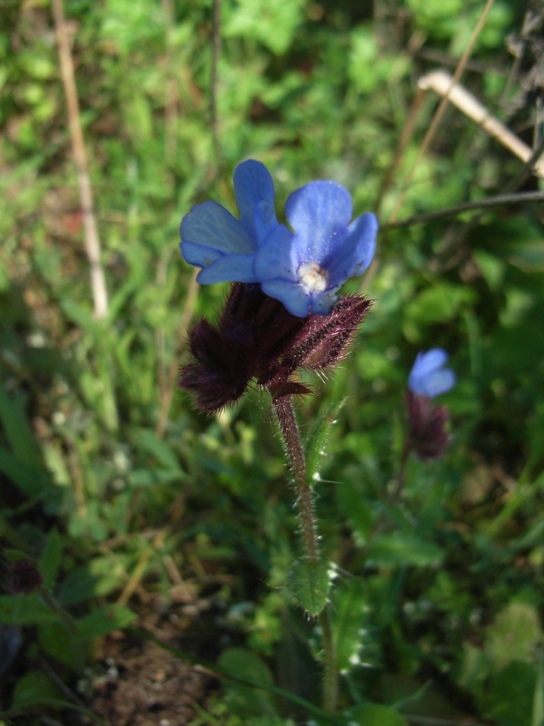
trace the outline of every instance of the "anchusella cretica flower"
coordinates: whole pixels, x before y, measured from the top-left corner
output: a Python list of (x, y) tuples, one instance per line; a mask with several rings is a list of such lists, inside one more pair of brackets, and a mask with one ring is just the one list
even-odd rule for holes
[(454, 372), (450, 369), (445, 367), (449, 355), (442, 349), (436, 348), (428, 351), (419, 353), (410, 373), (406, 395), (406, 401), (409, 435), (409, 446), (422, 459), (440, 458), (445, 450), (449, 439), (446, 429), (448, 418), (448, 412), (445, 406), (436, 406), (431, 399), (450, 390), (454, 385), (456, 380)]
[(240, 210), (239, 220), (214, 201), (195, 206), (181, 223), (181, 250), (186, 262), (203, 268), (196, 279), (204, 284), (224, 281), (258, 283), (265, 294), (281, 302), (293, 316), (306, 317), (311, 314), (327, 315), (338, 300), (338, 290), (348, 278), (358, 275), (369, 266), (375, 250), (378, 225), (376, 218), (371, 212), (352, 220), (352, 199), (345, 188), (332, 181), (313, 181), (290, 195), (286, 203), (286, 217), (293, 230), (278, 223), (275, 215), (273, 182), (266, 168), (258, 162), (250, 160), (238, 165), (234, 175), (235, 196)]
[(308, 184), (290, 195), (286, 203), (286, 216), (295, 234), (281, 225), (273, 230), (263, 245), (257, 250), (254, 267), (257, 278), (266, 294), (281, 301), (293, 315), (304, 317), (310, 314), (328, 314), (338, 298), (337, 292), (346, 280), (361, 273), (369, 266), (375, 250), (378, 225), (376, 218), (372, 213), (365, 214), (350, 223), (352, 215), (352, 204), (350, 195), (344, 187), (332, 181), (316, 181)]
[(454, 372), (450, 369), (445, 367), (448, 359), (448, 354), (443, 349), (435, 348), (425, 352), (420, 352), (417, 356), (409, 376), (408, 387), (413, 393), (431, 398), (451, 390), (455, 384), (456, 379)]

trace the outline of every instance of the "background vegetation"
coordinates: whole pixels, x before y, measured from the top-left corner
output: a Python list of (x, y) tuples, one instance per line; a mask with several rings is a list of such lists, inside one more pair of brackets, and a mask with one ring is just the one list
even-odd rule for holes
[[(0, 536), (3, 549), (0, 606), (0, 694), (5, 723), (158, 723), (168, 712), (150, 708), (147, 720), (125, 719), (96, 699), (114, 691), (118, 681), (110, 672), (128, 646), (145, 642), (126, 628), (138, 627), (218, 669), (270, 685), (258, 691), (231, 680), (209, 680), (179, 724), (287, 724), (328, 721), (310, 706), (319, 703), (319, 632), (283, 590), (296, 542), (296, 521), (282, 453), (265, 398), (252, 391), (238, 407), (211, 419), (200, 416), (173, 386), (190, 322), (218, 310), (227, 288), (221, 285), (198, 289), (178, 250), (178, 222), (193, 204), (212, 198), (234, 210), (232, 170), (243, 158), (261, 159), (271, 171), (281, 206), (291, 191), (315, 178), (333, 178), (351, 190), (357, 214), (373, 209), (381, 221), (378, 259), (363, 280), (350, 283), (376, 300), (348, 360), (328, 381), (311, 380), (316, 394), (299, 405), (303, 431), (333, 403), (347, 397), (331, 434), (317, 502), (324, 547), (338, 566), (333, 594), (335, 635), (342, 676), (342, 710), (354, 722), (369, 725), (485, 723), (507, 726), (541, 726), (544, 720), (544, 667), (542, 663), (544, 435), (544, 215), (542, 203), (523, 201), (395, 227), (388, 222), (494, 196), (538, 190), (542, 183), (518, 159), (459, 110), (449, 106), (423, 154), (417, 156), (441, 98), (418, 90), (418, 79), (438, 67), (453, 72), (475, 36), (460, 82), (532, 149), (541, 142), (543, 5), (494, 0), (481, 31), (474, 33), (485, 3), (462, 0), (377, 0), (370, 2), (319, 0), (223, 0), (217, 82), (212, 85), (213, 9), (208, 0), (65, 0), (66, 32), (74, 68), (109, 299), (107, 315), (95, 319), (83, 236), (84, 228), (54, 21), (48, 0), (3, 0), (0, 16), (0, 375)], [(443, 460), (427, 464), (410, 459), (401, 496), (396, 496), (404, 427), (403, 397), (408, 373), (417, 352), (439, 345), (449, 351), (459, 384), (444, 399), (451, 413), (452, 442)], [(15, 593), (13, 572), (22, 560), (38, 568), (44, 583), (31, 593)], [(273, 684), (306, 700), (297, 704), (272, 688)]]

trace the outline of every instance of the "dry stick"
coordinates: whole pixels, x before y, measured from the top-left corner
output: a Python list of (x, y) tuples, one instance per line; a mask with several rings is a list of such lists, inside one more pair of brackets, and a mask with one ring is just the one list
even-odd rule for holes
[(198, 285), (196, 281), (196, 276), (199, 270), (195, 270), (192, 275), (187, 291), (185, 302), (183, 317), (179, 328), (178, 343), (178, 352), (174, 357), (170, 366), (169, 373), (165, 384), (161, 392), (161, 400), (156, 432), (157, 436), (162, 437), (165, 431), (167, 422), (174, 393), (174, 388), (180, 365), (181, 358), (185, 345), (185, 336), (193, 315), (198, 289)]
[[(449, 100), (450, 88), (447, 93), (443, 98), (439, 105), (412, 166), (404, 183), (404, 191), (400, 194), (395, 207), (389, 221), (392, 222), (396, 219), (405, 197), (407, 190), (414, 175), (416, 168), (427, 149), (436, 131), (444, 113)], [(478, 21), (463, 55), (460, 60), (452, 79), (452, 85), (457, 83), (464, 69), (472, 51), (477, 38), (482, 29), (486, 19), (494, 0), (487, 0), (486, 4)]]
[(175, 25), (175, 15), (172, 0), (162, 0), (163, 12), (165, 20), (165, 44), (167, 63), (167, 71), (165, 109), (165, 156), (167, 163), (174, 159), (176, 150), (177, 142), (178, 103), (177, 82), (174, 71), (173, 56), (173, 29)]
[[(531, 158), (533, 151), (485, 108), (476, 97), (459, 84), (453, 82), (452, 78), (446, 71), (438, 70), (430, 73), (420, 79), (418, 84), (421, 89), (431, 89), (442, 96), (448, 96), (449, 101), (477, 123), (490, 135), (497, 139), (500, 143), (521, 159), (526, 162)], [(539, 177), (544, 177), (544, 163), (538, 161), (534, 166), (536, 172)]]
[(101, 253), (93, 202), (93, 198), (88, 169), (85, 147), (81, 125), (79, 107), (73, 63), (63, 10), (62, 0), (52, 0), (52, 6), (62, 79), (66, 97), (73, 156), (77, 168), (81, 207), (83, 216), (85, 247), (90, 267), (91, 286), (93, 298), (95, 318), (100, 319), (106, 316), (108, 309), (108, 300), (104, 274), (100, 259)]
[(212, 135), (217, 165), (221, 167), (221, 150), (219, 138), (219, 128), (217, 103), (218, 89), (218, 69), (221, 47), (221, 4), (220, 0), (213, 0), (212, 35), (212, 58), (211, 81), (210, 106), (211, 124)]
[(464, 212), (511, 204), (518, 204), (528, 202), (537, 202), (544, 201), (544, 192), (525, 192), (527, 193), (505, 194), (462, 204), (440, 210), (435, 211), (412, 216), (396, 222), (392, 222), (384, 224), (382, 229), (396, 228), (410, 226), (416, 224), (421, 224), (438, 219), (457, 215)]

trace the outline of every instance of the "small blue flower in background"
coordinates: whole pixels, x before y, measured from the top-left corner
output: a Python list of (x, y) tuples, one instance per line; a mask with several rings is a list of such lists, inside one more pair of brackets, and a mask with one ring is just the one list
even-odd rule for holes
[(202, 284), (230, 281), (247, 282), (257, 282), (253, 268), (254, 253), (270, 232), (279, 226), (275, 215), (274, 202), (275, 196), (272, 178), (264, 165), (254, 160), (249, 160), (239, 164), (234, 173), (234, 193), (240, 212), (240, 219), (235, 218), (221, 204), (211, 201), (195, 206), (183, 219), (180, 228), (182, 256), (190, 264), (203, 268), (196, 279)]
[(455, 384), (456, 380), (455, 374), (451, 369), (444, 367), (448, 359), (448, 354), (443, 349), (435, 348), (425, 352), (421, 352), (418, 354), (409, 376), (408, 387), (412, 393), (431, 398), (451, 390)]
[(249, 159), (238, 166), (234, 174), (234, 190), (240, 213), (238, 220), (217, 202), (206, 202), (193, 208), (182, 220), (180, 231), (182, 255), (188, 263), (202, 268), (196, 280), (203, 284), (226, 282), (259, 283), (264, 294), (281, 302), (291, 315), (304, 318), (311, 314), (327, 315), (338, 299), (338, 290), (348, 278), (360, 274), (369, 266), (375, 250), (378, 225), (375, 215), (367, 213), (351, 222), (352, 212), (351, 197), (345, 188), (333, 181), (317, 181), (310, 183), (291, 194), (286, 203), (286, 216), (294, 232), (277, 222), (274, 207), (274, 188), (272, 178), (262, 163)]
[(351, 197), (345, 188), (333, 181), (316, 181), (308, 184), (290, 195), (286, 203), (286, 216), (295, 234), (282, 226), (277, 227), (257, 250), (254, 269), (263, 291), (268, 295), (282, 302), (289, 312), (296, 316), (305, 317), (311, 314), (328, 314), (337, 299), (337, 291), (348, 278), (360, 274), (369, 266), (375, 251), (378, 222), (372, 213), (365, 214), (350, 223), (352, 212)]

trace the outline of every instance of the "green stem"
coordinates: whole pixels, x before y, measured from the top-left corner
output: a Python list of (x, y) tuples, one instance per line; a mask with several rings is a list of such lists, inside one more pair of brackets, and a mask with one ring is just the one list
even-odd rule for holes
[(323, 707), (325, 711), (332, 713), (336, 711), (338, 696), (338, 671), (336, 657), (336, 651), (333, 637), (329, 603), (321, 612), (319, 616), (319, 620), (322, 631), (324, 658), (323, 699)]
[[(281, 431), (297, 494), (297, 505), (301, 531), (304, 556), (307, 562), (316, 563), (320, 561), (319, 540), (314, 512), (312, 487), (309, 485), (304, 451), (296, 418), (292, 398), (289, 394), (272, 400)], [(328, 605), (318, 614), (323, 636), (324, 666), (323, 709), (331, 713), (335, 712), (338, 695), (338, 673), (335, 649), (330, 616), (330, 606)]]

